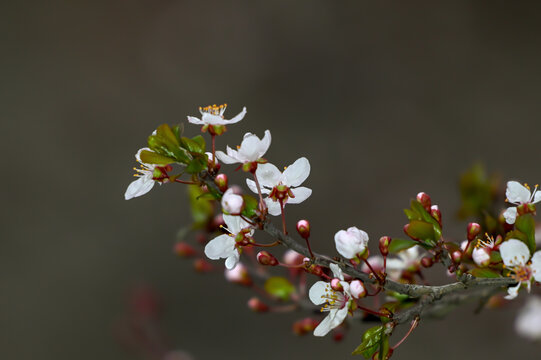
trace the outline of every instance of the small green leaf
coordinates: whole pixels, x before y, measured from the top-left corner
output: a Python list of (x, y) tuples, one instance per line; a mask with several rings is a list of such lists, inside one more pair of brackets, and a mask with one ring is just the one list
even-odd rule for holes
[(180, 146), (180, 143), (177, 137), (168, 124), (161, 124), (156, 130), (157, 134), (156, 135), (164, 139), (165, 141), (177, 146)]
[(193, 141), (197, 143), (203, 151), (201, 152), (204, 152), (206, 148), (206, 144), (205, 139), (200, 135), (198, 135), (194, 137), (193, 136), (192, 141)]
[(390, 244), (388, 249), (390, 253), (396, 253), (400, 251), (405, 250), (419, 244), (419, 242), (411, 239), (407, 239), (393, 238)]
[(505, 240), (513, 239), (517, 239), (522, 241), (527, 245), (529, 246), (529, 243), (528, 236), (524, 233), (516, 229), (512, 231), (511, 231), (506, 234)]
[(193, 159), (187, 151), (180, 146), (180, 143), (176, 135), (166, 123), (158, 127), (155, 134), (148, 137), (148, 146), (155, 152), (161, 155), (175, 159), (176, 162), (187, 164)]
[(515, 228), (526, 235), (526, 243), (529, 248), (531, 253), (535, 252), (536, 247), (535, 236), (535, 220), (531, 214), (525, 214), (517, 217), (515, 224)]
[(206, 193), (202, 191), (200, 187), (196, 185), (189, 185), (188, 188), (191, 210), (194, 223), (194, 228), (199, 228), (204, 226), (213, 218), (214, 214), (214, 207), (212, 201), (207, 198)]
[(244, 203), (244, 208), (242, 212), (242, 215), (247, 216), (245, 217), (251, 218), (255, 216), (256, 214), (256, 210), (258, 207), (259, 203), (257, 199), (250, 195), (243, 195)]
[(179, 142), (180, 142), (180, 140), (184, 130), (184, 125), (182, 124), (178, 125), (177, 125), (173, 127), (172, 126), (172, 130)]
[(411, 204), (411, 208), (415, 213), (419, 214), (421, 218), (420, 220), (423, 220), (433, 225), (435, 234), (436, 234), (436, 242), (441, 236), (441, 228), (437, 220), (432, 217), (421, 204), (421, 203), (416, 200), (412, 200)]
[(205, 152), (204, 141), (202, 137), (200, 136), (201, 140), (203, 140), (203, 147), (200, 142), (190, 139), (186, 137), (182, 137), (181, 141), (184, 148), (193, 153), (203, 154)]
[(497, 272), (493, 270), (486, 268), (474, 268), (469, 271), (470, 274), (476, 277), (483, 278), (494, 278), (501, 277), (501, 275)]
[(363, 355), (366, 359), (370, 359), (380, 348), (384, 333), (384, 326), (380, 325), (366, 330), (362, 337), (362, 343), (353, 351), (352, 355)]
[(414, 211), (409, 209), (404, 209), (404, 212), (410, 221), (413, 220), (422, 220), (422, 219), (421, 215)]
[(271, 295), (276, 297), (284, 301), (288, 300), (291, 294), (295, 292), (295, 288), (286, 278), (280, 277), (272, 277), (266, 280), (264, 285), (264, 289)]
[(200, 172), (206, 169), (208, 165), (207, 156), (203, 154), (202, 156), (198, 156), (191, 160), (187, 167), (186, 167), (185, 171), (190, 174), (195, 174)]
[(407, 229), (407, 234), (413, 239), (417, 239), (428, 245), (434, 246), (436, 241), (436, 236), (433, 225), (424, 221), (412, 220)]
[(159, 154), (152, 151), (144, 150), (140, 153), (141, 162), (148, 164), (162, 165), (166, 165), (171, 164), (176, 162), (176, 160), (172, 158), (165, 156)]

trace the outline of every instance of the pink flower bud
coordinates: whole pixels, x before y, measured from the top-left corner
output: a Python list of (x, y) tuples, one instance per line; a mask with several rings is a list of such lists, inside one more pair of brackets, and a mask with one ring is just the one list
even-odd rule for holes
[(457, 250), (453, 252), (452, 251), (451, 257), (454, 262), (457, 263), (461, 262), (462, 258), (462, 252), (458, 250)]
[(266, 251), (260, 251), (257, 255), (257, 260), (260, 264), (268, 266), (274, 266), (278, 265), (278, 261), (273, 255)]
[(383, 256), (387, 256), (389, 252), (389, 246), (391, 242), (392, 239), (388, 236), (384, 236), (380, 238), (379, 243), (379, 249), (381, 253)]
[(344, 290), (344, 289), (341, 283), (341, 280), (337, 278), (333, 278), (332, 280), (331, 278), (330, 284), (331, 288), (336, 291), (340, 291), (340, 292)]
[(337, 250), (344, 258), (348, 259), (352, 259), (360, 255), (361, 257), (367, 249), (367, 243), (369, 239), (367, 233), (355, 227), (351, 227), (346, 230), (342, 230), (338, 231), (335, 235), (335, 243)]
[(366, 289), (363, 283), (359, 280), (353, 280), (350, 284), (350, 292), (353, 297), (357, 299), (361, 298), (366, 296)]
[(429, 195), (423, 192), (421, 192), (417, 194), (417, 201), (428, 211), (430, 211), (431, 203), (431, 199)]
[(467, 227), (467, 238), (469, 241), (473, 241), (481, 231), (481, 226), (477, 223), (472, 223), (469, 223)]
[(297, 223), (296, 228), (300, 236), (304, 238), (305, 239), (309, 238), (310, 234), (310, 224), (308, 220), (299, 220)]
[(284, 264), (291, 266), (297, 266), (302, 264), (304, 260), (305, 257), (301, 254), (293, 250), (289, 249), (284, 253), (283, 260)]
[(240, 214), (244, 205), (243, 197), (234, 193), (232, 188), (229, 188), (224, 194), (222, 198), (221, 203), (223, 210), (228, 213), (234, 215)]
[(248, 302), (248, 306), (252, 311), (260, 313), (266, 312), (269, 310), (269, 306), (262, 302), (259, 298), (255, 297), (251, 297)]
[(429, 257), (423, 257), (421, 260), (421, 265), (426, 268), (427, 268), (431, 267), (434, 263), (433, 259)]
[(226, 269), (225, 272), (225, 277), (228, 281), (249, 287), (253, 284), (252, 280), (246, 268), (242, 263), (238, 263), (232, 270)]
[(213, 268), (211, 264), (207, 261), (201, 258), (194, 260), (194, 269), (198, 272), (204, 273), (212, 271)]
[(228, 178), (226, 174), (218, 174), (215, 179), (214, 181), (215, 183), (218, 187), (220, 191), (224, 192), (227, 190), (228, 186)]
[(191, 257), (195, 255), (196, 251), (192, 246), (187, 243), (183, 242), (177, 242), (174, 247), (174, 251), (178, 256), (183, 257)]
[(302, 319), (295, 322), (292, 327), (295, 334), (300, 336), (308, 334), (308, 333), (312, 333), (317, 326), (319, 322), (313, 319), (309, 318), (304, 318), (306, 319)]
[(438, 206), (437, 205), (433, 205), (430, 209), (430, 213), (433, 218), (438, 222), (441, 227), (442, 223), (441, 211), (440, 211)]

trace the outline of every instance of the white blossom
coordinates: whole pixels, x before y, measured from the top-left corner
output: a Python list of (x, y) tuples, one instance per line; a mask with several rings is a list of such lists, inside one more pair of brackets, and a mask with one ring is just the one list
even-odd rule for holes
[[(224, 222), (228, 226), (224, 229), (230, 233), (228, 234), (224, 234), (217, 237), (210, 241), (205, 247), (204, 251), (206, 256), (211, 259), (216, 260), (222, 258), (226, 258), (225, 265), (227, 269), (233, 269), (238, 263), (240, 258), (240, 254), (236, 244), (235, 237), (244, 229), (251, 226), (239, 216), (223, 215)], [(250, 237), (253, 233), (252, 229), (248, 234)]]
[(421, 247), (417, 245), (409, 248), (398, 252), (396, 257), (387, 259), (387, 264), (386, 270), (390, 278), (397, 280), (401, 277), (403, 271), (414, 271), (416, 270), (423, 255), (420, 251)]
[(201, 119), (195, 117), (189, 116), (187, 117), (189, 122), (193, 124), (200, 125), (227, 125), (236, 123), (242, 120), (246, 113), (246, 107), (237, 115), (233, 118), (229, 120), (224, 119), (223, 115), (227, 107), (227, 104), (219, 105), (220, 106), (215, 105), (204, 107), (200, 107), (199, 110), (201, 114)]
[[(532, 193), (526, 183), (525, 186), (516, 181), (508, 181), (507, 186), (506, 193), (507, 201), (514, 205), (533, 204), (538, 203), (541, 199), (541, 192), (536, 191), (538, 190), (537, 184)], [(514, 224), (516, 220), (517, 214), (517, 207), (513, 206), (508, 208), (503, 214), (508, 224)]]
[[(280, 202), (277, 197), (281, 197), (283, 205), (287, 203), (292, 204), (297, 204), (302, 202), (308, 198), (312, 192), (310, 188), (300, 186), (310, 174), (310, 163), (304, 156), (295, 161), (292, 165), (288, 166), (282, 174), (275, 165), (268, 163), (259, 165), (255, 174), (261, 186), (261, 193), (270, 195), (264, 200), (270, 215), (277, 216), (281, 214)], [(258, 193), (257, 186), (253, 180), (247, 179), (246, 181), (248, 186), (254, 193)]]
[(137, 172), (134, 176), (138, 177), (138, 179), (131, 182), (127, 189), (125, 193), (125, 199), (128, 200), (137, 197), (141, 196), (149, 192), (153, 187), (156, 182), (154, 179), (154, 173), (157, 165), (143, 163), (141, 160), (140, 155), (143, 150), (149, 151), (153, 151), (149, 148), (141, 148), (135, 155), (136, 160), (140, 163), (140, 168), (133, 168)]
[(325, 305), (321, 308), (321, 312), (328, 312), (328, 314), (314, 330), (314, 336), (324, 336), (333, 329), (340, 325), (345, 319), (349, 310), (349, 305), (353, 298), (350, 292), (350, 285), (344, 281), (343, 273), (337, 264), (329, 264), (334, 276), (334, 277), (339, 279), (343, 290), (341, 291), (337, 291), (332, 288), (329, 282), (319, 281), (312, 286), (309, 291), (309, 299), (316, 305)]
[(346, 259), (352, 259), (365, 252), (369, 238), (366, 232), (355, 227), (351, 227), (346, 230), (341, 230), (336, 233), (334, 237), (336, 248), (339, 253)]
[(255, 135), (251, 133), (246, 133), (241, 144), (238, 148), (238, 150), (234, 150), (228, 146), (226, 148), (226, 153), (219, 151), (216, 152), (216, 157), (221, 161), (226, 164), (254, 162), (262, 158), (269, 148), (271, 143), (271, 135), (269, 130), (266, 130), (264, 136), (261, 140)]
[(538, 281), (541, 279), (541, 250), (534, 253), (530, 261), (530, 252), (526, 244), (519, 240), (515, 239), (510, 239), (500, 244), (500, 253), (505, 267), (511, 271), (511, 275), (518, 283), (516, 286), (508, 288), (508, 295), (504, 298), (509, 299), (514, 299), (518, 294), (519, 289), (523, 283), (526, 283), (528, 291), (530, 291), (532, 278)]
[(515, 321), (515, 328), (518, 334), (533, 341), (537, 341), (541, 340), (541, 297), (535, 296), (530, 296), (525, 305), (521, 310), (518, 315)]

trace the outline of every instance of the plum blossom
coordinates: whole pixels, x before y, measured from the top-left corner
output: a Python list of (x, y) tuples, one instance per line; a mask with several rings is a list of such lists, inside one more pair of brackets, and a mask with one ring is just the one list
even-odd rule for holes
[(541, 297), (535, 296), (531, 296), (527, 301), (525, 305), (521, 310), (518, 315), (515, 321), (515, 328), (517, 332), (520, 335), (533, 341), (537, 341), (541, 340)]
[[(340, 325), (345, 319), (348, 313), (350, 304), (353, 300), (353, 296), (350, 290), (350, 284), (344, 280), (343, 274), (339, 266), (331, 263), (330, 268), (333, 273), (334, 277), (338, 279), (340, 290), (333, 289), (330, 282), (318, 281), (309, 289), (309, 299), (316, 305), (323, 305), (320, 311), (329, 313), (314, 330), (314, 336), (324, 336), (333, 329)], [(362, 293), (356, 289), (355, 293)]]
[(508, 181), (507, 186), (506, 193), (507, 201), (513, 204), (518, 205), (511, 207), (507, 208), (503, 215), (505, 219), (508, 224), (513, 224), (515, 223), (518, 211), (516, 206), (538, 203), (541, 199), (541, 192), (538, 192), (538, 186), (536, 185), (532, 193), (530, 188), (527, 184), (523, 185), (516, 181)]
[(261, 140), (255, 135), (251, 133), (246, 133), (240, 146), (238, 146), (238, 150), (234, 150), (227, 146), (226, 149), (226, 153), (219, 151), (216, 152), (216, 157), (225, 164), (241, 163), (241, 164), (259, 161), (270, 147), (271, 141), (271, 135), (269, 130), (266, 130), (264, 136)]
[[(243, 236), (246, 234), (242, 233), (251, 226), (239, 216), (223, 215), (223, 219), (227, 227), (223, 228), (230, 234), (224, 234), (217, 237), (210, 241), (205, 247), (204, 251), (206, 256), (211, 259), (216, 260), (222, 258), (226, 258), (225, 265), (227, 269), (233, 269), (239, 261), (240, 257), (239, 249), (238, 248), (236, 238), (239, 234)], [(251, 236), (253, 233), (253, 229), (246, 232), (247, 236)]]
[(416, 271), (419, 265), (421, 259), (423, 255), (420, 251), (421, 247), (417, 245), (402, 251), (398, 252), (396, 258), (391, 258), (387, 259), (387, 265), (386, 269), (390, 278), (397, 280), (400, 278), (403, 271)]
[(235, 194), (233, 188), (229, 188), (223, 195), (221, 200), (221, 204), (224, 211), (228, 213), (233, 215), (237, 215), (241, 213), (244, 203), (243, 197), (241, 195)]
[(153, 187), (155, 183), (155, 177), (156, 165), (152, 164), (143, 163), (141, 160), (140, 155), (143, 150), (152, 152), (151, 148), (141, 148), (135, 155), (136, 160), (140, 163), (140, 168), (133, 168), (137, 172), (134, 176), (138, 177), (138, 179), (133, 181), (128, 187), (125, 193), (125, 199), (128, 200), (137, 197), (141, 196), (149, 192)]
[[(255, 175), (262, 186), (261, 192), (269, 196), (264, 200), (270, 215), (277, 216), (281, 214), (281, 204), (285, 206), (286, 203), (295, 204), (301, 203), (311, 195), (312, 190), (306, 187), (300, 186), (310, 174), (310, 163), (305, 157), (301, 157), (288, 167), (287, 166), (283, 173), (274, 165), (269, 163), (258, 166)], [(253, 180), (247, 179), (246, 181), (248, 186), (254, 193), (258, 193), (256, 184)]]
[(189, 116), (187, 117), (189, 122), (193, 124), (200, 125), (227, 125), (236, 123), (242, 120), (246, 113), (246, 107), (244, 107), (242, 111), (233, 118), (229, 120), (224, 119), (223, 115), (227, 107), (227, 104), (218, 105), (220, 106), (215, 105), (203, 107), (198, 107), (201, 114), (201, 119), (195, 117)]
[(508, 295), (504, 298), (509, 299), (514, 299), (517, 295), (522, 283), (526, 283), (528, 291), (530, 291), (532, 278), (537, 281), (541, 280), (541, 250), (534, 253), (530, 261), (530, 252), (526, 244), (519, 240), (515, 239), (510, 239), (500, 244), (500, 253), (505, 267), (511, 271), (511, 275), (518, 283), (516, 286), (508, 288)]
[(341, 230), (336, 233), (334, 238), (337, 251), (346, 259), (352, 259), (365, 252), (369, 238), (366, 232), (355, 227), (351, 227), (346, 230)]

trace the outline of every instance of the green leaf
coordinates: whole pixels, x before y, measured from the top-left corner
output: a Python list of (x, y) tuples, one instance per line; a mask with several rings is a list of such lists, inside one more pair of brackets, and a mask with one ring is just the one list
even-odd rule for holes
[(161, 155), (175, 159), (176, 162), (187, 164), (192, 160), (192, 156), (187, 151), (180, 146), (180, 142), (175, 134), (167, 124), (163, 124), (158, 127), (155, 134), (148, 137), (148, 146), (155, 152)]
[(271, 295), (276, 297), (284, 301), (288, 300), (291, 294), (295, 292), (295, 288), (286, 278), (280, 277), (272, 277), (267, 279), (264, 285), (264, 289)]
[(197, 143), (203, 151), (201, 152), (205, 152), (206, 147), (206, 143), (204, 137), (200, 135), (198, 135), (194, 137), (193, 136), (192, 141), (193, 141)]
[(409, 209), (404, 209), (404, 212), (410, 221), (413, 220), (422, 220), (422, 219), (421, 215), (414, 211)]
[(424, 221), (412, 220), (407, 229), (407, 234), (414, 239), (418, 239), (427, 245), (434, 246), (436, 242), (436, 236), (433, 225)]
[(393, 238), (390, 244), (388, 249), (390, 253), (396, 253), (400, 251), (405, 250), (419, 244), (417, 241), (411, 239), (407, 239)]
[(515, 224), (515, 228), (526, 235), (526, 243), (529, 248), (531, 253), (534, 253), (536, 248), (535, 235), (535, 220), (531, 214), (525, 214), (517, 217)]
[(208, 165), (207, 156), (203, 154), (201, 157), (201, 155), (196, 157), (192, 160), (190, 162), (186, 168), (185, 171), (190, 174), (195, 174), (200, 172), (206, 169)]
[(517, 239), (523, 241), (529, 248), (529, 243), (528, 236), (524, 233), (516, 229), (512, 231), (511, 231), (506, 234), (505, 240), (513, 239)]
[(438, 241), (441, 236), (441, 228), (437, 220), (432, 217), (421, 204), (421, 203), (416, 200), (412, 200), (411, 205), (411, 209), (421, 217), (420, 221), (421, 220), (423, 220), (433, 225), (435, 234), (437, 238), (434, 240)]
[(461, 194), (462, 204), (459, 214), (462, 218), (473, 216), (480, 218), (483, 218), (484, 214), (489, 211), (497, 197), (499, 180), (497, 176), (492, 175), (488, 176), (484, 168), (481, 164), (476, 164), (461, 176), (459, 185)]
[(474, 268), (469, 271), (470, 274), (476, 277), (483, 278), (497, 278), (502, 276), (497, 272), (493, 270), (486, 268)]
[(251, 218), (255, 216), (256, 215), (256, 211), (259, 203), (257, 199), (250, 195), (243, 195), (244, 203), (244, 208), (242, 212), (242, 215), (247, 216), (245, 217)]
[[(198, 141), (193, 140), (186, 137), (182, 137), (181, 141), (184, 148), (193, 153), (203, 154), (205, 151), (204, 143), (204, 139), (200, 136), (200, 140), (199, 138)], [(203, 146), (199, 141), (203, 140)]]
[(184, 130), (184, 125), (182, 124), (178, 125), (177, 125), (173, 127), (172, 126), (172, 130), (179, 142), (180, 142), (180, 140)]
[(190, 202), (192, 216), (194, 221), (194, 228), (198, 228), (203, 227), (210, 221), (211, 221), (214, 215), (214, 207), (212, 201), (207, 198), (206, 195), (208, 193), (203, 192), (199, 186), (195, 185), (188, 185), (188, 190)]
[(362, 337), (362, 343), (353, 351), (352, 355), (363, 355), (366, 359), (370, 359), (380, 348), (384, 335), (384, 325), (379, 325), (366, 330)]
[(176, 160), (172, 158), (165, 156), (159, 154), (152, 151), (144, 150), (140, 153), (141, 162), (148, 164), (162, 165), (166, 165), (171, 164), (176, 162)]

